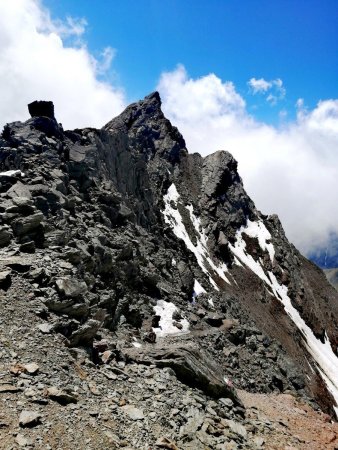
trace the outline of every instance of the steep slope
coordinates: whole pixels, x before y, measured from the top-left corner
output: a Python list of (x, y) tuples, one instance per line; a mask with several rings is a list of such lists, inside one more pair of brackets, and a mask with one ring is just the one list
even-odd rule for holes
[[(142, 395), (139, 399), (133, 389), (131, 396), (147, 409), (148, 388), (142, 384), (143, 373), (153, 370), (153, 376), (171, 383), (174, 377), (177, 397), (187, 384), (193, 395), (199, 395), (204, 409), (176, 421), (174, 413), (171, 425), (164, 420), (169, 410), (164, 409), (155, 425), (150, 421), (142, 436), (141, 429), (133, 428), (136, 449), (155, 442), (163, 429), (172, 436), (178, 431), (182, 448), (214, 448), (234, 439), (247, 446), (256, 433), (228, 433), (228, 422), (222, 425), (224, 432), (207, 433), (204, 427), (208, 406), (218, 419), (243, 422), (244, 409), (235, 388), (262, 393), (283, 392), (296, 393), (309, 401), (313, 399), (331, 415), (338, 400), (338, 361), (336, 353), (338, 341), (338, 293), (327, 281), (322, 271), (307, 260), (288, 242), (278, 218), (261, 214), (247, 195), (237, 171), (237, 163), (228, 152), (219, 151), (203, 159), (199, 154), (189, 154), (182, 136), (163, 115), (158, 92), (131, 106), (100, 130), (90, 129), (64, 131), (55, 119), (52, 104), (36, 102), (30, 106), (31, 120), (6, 125), (0, 141), (1, 245), (0, 287), (4, 330), (12, 334), (11, 316), (23, 321), (26, 314), (34, 326), (29, 334), (33, 345), (12, 349), (12, 340), (2, 337), (10, 350), (3, 353), (3, 370), (34, 357), (45, 370), (49, 358), (69, 358), (67, 374), (44, 381), (37, 376), (37, 384), (61, 388), (67, 384), (74, 385), (81, 364), (96, 365), (89, 375), (109, 395), (109, 381), (117, 377), (119, 397), (123, 396), (123, 381), (132, 372)], [(47, 358), (41, 359), (37, 351), (39, 334), (45, 334)], [(187, 419), (199, 416), (187, 433)], [(77, 392), (85, 398), (87, 390), (78, 385)], [(15, 324), (13, 329), (24, 339), (21, 327)], [(29, 297), (29, 305), (22, 301), (22, 295)], [(58, 354), (51, 354), (54, 340)], [(196, 438), (195, 431), (200, 429), (203, 437)], [(123, 420), (117, 412), (114, 421)]]

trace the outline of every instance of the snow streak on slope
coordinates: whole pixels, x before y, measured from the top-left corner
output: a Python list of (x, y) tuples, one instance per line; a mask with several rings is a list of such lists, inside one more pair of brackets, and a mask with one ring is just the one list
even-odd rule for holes
[(299, 313), (292, 305), (291, 300), (287, 294), (288, 290), (286, 286), (280, 285), (272, 272), (265, 273), (260, 263), (254, 260), (251, 255), (246, 252), (246, 244), (241, 234), (244, 233), (250, 235), (250, 232), (254, 233), (260, 230), (260, 239), (257, 235), (261, 247), (267, 249), (269, 253), (275, 255), (266, 247), (271, 245), (266, 242), (271, 236), (266, 234), (261, 226), (253, 226), (252, 222), (248, 221), (249, 233), (246, 227), (242, 227), (237, 232), (236, 237), (236, 241), (234, 245), (229, 244), (230, 249), (239, 260), (248, 267), (261, 279), (270, 287), (275, 297), (280, 300), (283, 305), (286, 312), (303, 335), (305, 346), (315, 361), (319, 372), (328, 389), (331, 393), (335, 400), (337, 407), (334, 408), (338, 418), (338, 360), (331, 347), (329, 340), (326, 335), (325, 344), (316, 338), (311, 329), (302, 318)]
[(253, 238), (257, 238), (260, 246), (263, 251), (267, 250), (270, 256), (271, 262), (273, 262), (275, 251), (272, 243), (266, 242), (271, 239), (271, 234), (267, 229), (262, 221), (253, 221), (247, 220), (247, 224), (246, 227), (243, 231), (249, 236)]
[(209, 281), (216, 290), (220, 290), (219, 289), (207, 267), (209, 266), (216, 274), (226, 282), (230, 284), (230, 283), (225, 274), (228, 270), (226, 265), (216, 266), (210, 257), (207, 246), (207, 241), (204, 230), (201, 226), (200, 221), (194, 214), (192, 205), (186, 206), (186, 208), (189, 212), (191, 221), (196, 232), (196, 237), (197, 245), (193, 244), (186, 229), (181, 215), (177, 207), (180, 195), (177, 191), (176, 187), (173, 183), (169, 188), (167, 193), (164, 197), (165, 208), (162, 212), (165, 218), (165, 222), (169, 224), (173, 230), (174, 234), (185, 242), (186, 247), (194, 254), (199, 265), (204, 273), (209, 277)]

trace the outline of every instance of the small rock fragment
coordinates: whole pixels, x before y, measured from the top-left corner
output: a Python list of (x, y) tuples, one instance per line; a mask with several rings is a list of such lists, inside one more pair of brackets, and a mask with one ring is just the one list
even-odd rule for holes
[(26, 373), (33, 375), (37, 374), (39, 370), (39, 366), (35, 363), (31, 363), (23, 366)]
[(157, 447), (173, 450), (179, 450), (175, 443), (174, 443), (167, 438), (165, 437), (160, 437), (156, 442), (156, 446), (159, 446)]
[(42, 324), (40, 324), (36, 327), (44, 334), (48, 334), (53, 330), (53, 326), (52, 324), (44, 323)]
[(24, 447), (30, 444), (29, 440), (22, 435), (23, 434), (18, 433), (15, 439), (15, 441), (20, 447)]
[(129, 416), (129, 418), (136, 421), (137, 420), (142, 420), (144, 419), (144, 415), (143, 411), (131, 405), (124, 405), (126, 406), (122, 406), (122, 410)]
[(56, 280), (55, 285), (56, 283), (56, 288), (59, 294), (67, 298), (74, 298), (84, 294), (87, 292), (87, 287), (86, 283), (82, 281), (78, 281), (74, 279), (66, 278), (60, 278)]
[(47, 389), (47, 395), (50, 399), (55, 401), (62, 405), (66, 405), (72, 403), (77, 403), (77, 398), (73, 395), (65, 392), (61, 390), (54, 386)]
[(10, 287), (11, 283), (11, 271), (1, 271), (0, 274), (0, 289), (6, 290)]
[(25, 368), (23, 364), (18, 363), (14, 365), (9, 368), (11, 374), (16, 376), (20, 375), (20, 374), (25, 372)]
[(39, 424), (41, 419), (41, 414), (35, 411), (29, 410), (26, 410), (22, 411), (19, 417), (19, 425), (22, 427), (31, 427), (35, 426)]

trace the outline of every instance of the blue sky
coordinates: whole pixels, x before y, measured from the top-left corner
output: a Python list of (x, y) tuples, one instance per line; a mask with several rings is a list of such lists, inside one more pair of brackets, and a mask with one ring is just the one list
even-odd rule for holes
[[(90, 0), (47, 0), (43, 3), (49, 8), (53, 17), (65, 18), (69, 16), (87, 19), (87, 24), (85, 39), (91, 52), (96, 54), (109, 45), (116, 50), (111, 77), (125, 89), (129, 101), (141, 98), (154, 89), (162, 71), (173, 70), (178, 63), (183, 64), (191, 77), (196, 78), (213, 72), (224, 81), (229, 80), (234, 82), (237, 90), (247, 101), (249, 112), (259, 119), (276, 124), (280, 110), (287, 110), (289, 119), (294, 117), (294, 106), (298, 98), (302, 98), (311, 109), (321, 99), (338, 98), (338, 2), (334, 0), (211, 0), (207, 1), (195, 0), (101, 0), (97, 2)], [(272, 106), (262, 95), (250, 95), (247, 83), (252, 77), (270, 80), (281, 79), (286, 90), (285, 97)]]

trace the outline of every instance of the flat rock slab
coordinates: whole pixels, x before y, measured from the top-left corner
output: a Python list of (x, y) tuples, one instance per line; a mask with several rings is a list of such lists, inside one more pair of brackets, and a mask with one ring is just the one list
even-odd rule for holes
[(194, 344), (180, 345), (171, 344), (169, 348), (158, 344), (155, 346), (144, 346), (140, 348), (132, 348), (124, 349), (125, 355), (132, 361), (147, 365), (154, 364), (158, 367), (169, 367), (173, 369), (178, 379), (185, 384), (190, 386), (199, 388), (208, 395), (217, 398), (225, 397), (230, 398), (238, 405), (243, 405), (232, 385), (226, 381), (226, 378), (218, 365), (213, 362), (210, 356), (204, 351), (198, 348)]
[(0, 386), (0, 393), (14, 393), (19, 392), (22, 390), (16, 386), (9, 384), (3, 384), (1, 385)]

